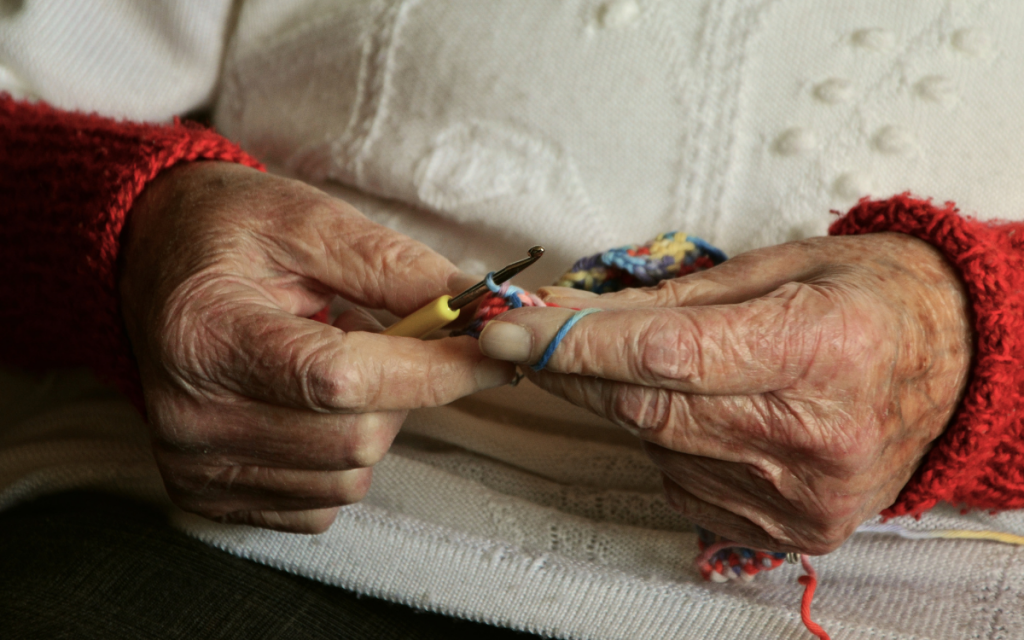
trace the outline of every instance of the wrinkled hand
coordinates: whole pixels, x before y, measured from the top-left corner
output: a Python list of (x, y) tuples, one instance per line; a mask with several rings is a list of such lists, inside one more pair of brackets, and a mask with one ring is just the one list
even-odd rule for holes
[[(645, 449), (662, 472), (669, 504), (696, 523), (738, 542), (760, 549), (821, 554), (836, 549), (862, 521), (892, 504), (950, 418), (963, 392), (973, 347), (966, 298), (956, 274), (935, 249), (912, 237), (894, 233), (863, 236), (822, 238), (772, 247), (740, 255), (713, 269), (644, 289), (588, 298), (557, 287), (541, 291), (548, 302), (577, 308), (598, 307), (607, 310), (583, 318), (568, 334), (543, 372), (529, 374), (537, 385), (624, 426), (645, 440)], [(518, 362), (535, 362), (571, 310), (532, 307), (509, 312), (483, 330), (479, 346), (487, 356)]]
[(133, 209), (128, 228), (121, 285), (123, 314), (140, 368), (156, 458), (171, 498), (181, 507), (213, 519), (302, 532), (320, 532), (332, 523), (338, 506), (360, 500), (369, 487), (372, 466), (384, 456), (410, 408), (444, 404), (478, 390), (503, 384), (512, 377), (513, 366), (483, 358), (472, 338), (426, 341), (377, 335), (379, 324), (364, 311), (347, 312), (332, 327), (309, 319), (337, 294), (359, 305), (406, 315), (439, 295), (460, 290), (467, 281), (452, 264), (424, 246), (367, 220), (350, 206), (306, 185), (228, 163), (190, 163), (165, 172), (149, 185)]

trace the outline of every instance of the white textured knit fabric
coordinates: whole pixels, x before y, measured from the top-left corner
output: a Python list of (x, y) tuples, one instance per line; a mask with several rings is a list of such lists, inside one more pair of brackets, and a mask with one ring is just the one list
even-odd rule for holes
[[(1024, 74), (1024, 4), (1010, 0), (857, 0), (823, 3), (812, 0), (575, 0), (372, 0), (245, 1), (228, 51), (214, 117), (219, 127), (281, 172), (300, 176), (350, 201), (374, 219), (428, 242), (469, 271), (490, 271), (541, 242), (551, 251), (520, 283), (531, 288), (548, 282), (578, 256), (678, 228), (734, 252), (825, 232), (831, 208), (845, 209), (861, 195), (886, 196), (906, 190), (956, 202), (981, 217), (1020, 218), (1023, 211), (1024, 96), (1015, 84)], [(440, 612), (567, 638), (807, 638), (799, 619), (799, 568), (784, 566), (745, 585), (704, 583), (689, 565), (696, 553), (695, 535), (662, 499), (659, 478), (631, 436), (526, 384), (480, 394), (447, 407), (413, 412), (363, 503), (345, 509), (327, 534), (306, 537), (216, 524), (175, 512), (179, 527), (230, 552), (347, 588)], [(880, 534), (857, 534), (836, 553), (814, 560), (821, 578), (813, 615), (835, 638), (1024, 638), (1024, 549), (995, 543), (946, 540), (913, 541)], [(99, 486), (165, 501), (142, 425), (129, 408), (82, 377), (60, 373), (39, 381), (8, 373), (0, 381), (0, 507), (69, 486)], [(962, 515), (945, 506), (904, 527), (993, 529), (1024, 535), (1024, 513)]]
[(160, 121), (209, 105), (216, 85), (230, 22), (232, 0), (179, 0), (159, 2), (139, 2), (132, 0), (1, 0), (0, 5), (0, 89), (18, 97), (42, 99), (60, 108), (90, 111), (136, 120)]
[[(817, 2), (813, 0), (593, 1), (506, 0), (502, 2), (397, 0), (293, 2), (286, 16), (273, 0), (248, 0), (228, 56), (215, 123), (263, 159), (274, 161), (312, 181), (330, 180), (432, 212), (442, 218), (488, 230), (496, 243), (516, 250), (540, 241), (555, 251), (547, 262), (562, 267), (579, 256), (677, 229), (706, 238), (731, 253), (825, 232), (833, 209), (846, 209), (862, 195), (884, 197), (907, 190), (941, 200), (952, 199), (980, 217), (1020, 218), (1024, 211), (1021, 77), (1024, 53), (1017, 44), (1024, 25), (1024, 9), (1015, 1), (930, 0)], [(474, 250), (453, 237), (443, 248), (456, 257)], [(485, 265), (499, 265), (506, 255), (492, 255)]]

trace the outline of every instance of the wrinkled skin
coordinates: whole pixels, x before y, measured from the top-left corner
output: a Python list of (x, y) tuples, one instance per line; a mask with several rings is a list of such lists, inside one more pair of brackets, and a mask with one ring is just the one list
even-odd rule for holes
[[(768, 550), (823, 554), (836, 549), (861, 522), (892, 504), (950, 418), (964, 391), (972, 350), (967, 301), (959, 279), (935, 248), (900, 233), (851, 237), (821, 238), (776, 246), (741, 255), (713, 269), (643, 289), (595, 297), (554, 287), (541, 291), (547, 302), (576, 308), (597, 307), (606, 311), (585, 317), (569, 332), (545, 371), (529, 375), (541, 387), (622, 425), (644, 440), (647, 453), (662, 472), (667, 499), (674, 508), (698, 524), (745, 545)], [(535, 362), (571, 310), (533, 308), (510, 311), (484, 330), (479, 346), (487, 356), (518, 362)]]
[(132, 209), (123, 249), (122, 312), (139, 365), (156, 459), (171, 498), (182, 508), (216, 520), (301, 532), (323, 532), (333, 521), (339, 506), (361, 500), (370, 485), (372, 466), (384, 456), (410, 408), (440, 405), (476, 391), (509, 382), (515, 367), (483, 358), (471, 337), (428, 341), (377, 335), (381, 325), (359, 309), (342, 315), (332, 327), (306, 318), (323, 308), (336, 293), (363, 307), (387, 309), (402, 317), (441, 294), (457, 292), (472, 281), (427, 247), (367, 220), (352, 207), (304, 184), (227, 163), (202, 162), (182, 165), (165, 172), (150, 184)]

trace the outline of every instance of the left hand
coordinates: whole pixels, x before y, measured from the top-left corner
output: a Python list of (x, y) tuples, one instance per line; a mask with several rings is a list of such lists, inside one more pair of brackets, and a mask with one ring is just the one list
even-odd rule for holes
[(385, 456), (409, 409), (441, 405), (482, 389), (502, 385), (511, 379), (513, 366), (484, 359), (471, 337), (424, 340), (378, 335), (379, 323), (358, 309), (341, 315), (332, 327), (309, 319), (337, 294), (362, 307), (385, 309), (403, 317), (439, 295), (463, 290), (468, 277), (442, 256), (410, 238), (368, 220), (352, 206), (302, 183), (229, 163), (195, 161), (170, 168), (151, 181), (135, 204), (123, 238), (121, 288), (122, 313), (139, 367), (155, 456), (169, 496), (179, 507), (211, 519), (303, 533), (321, 533), (332, 524), (340, 506), (360, 501), (369, 489), (373, 466)]
[[(645, 450), (662, 472), (669, 504), (696, 523), (741, 544), (760, 549), (821, 554), (837, 549), (861, 522), (892, 504), (952, 415), (964, 390), (973, 347), (967, 298), (955, 271), (933, 247), (908, 235), (888, 234), (810, 239), (746, 253), (709, 270), (644, 288), (600, 296), (556, 288), (541, 291), (548, 302), (576, 308), (597, 307), (606, 311), (583, 318), (567, 335), (543, 372), (528, 374), (538, 386), (622, 425), (645, 440)], [(572, 310), (553, 308), (526, 308), (508, 312), (483, 330), (479, 348), (490, 357), (524, 363), (535, 363)]]

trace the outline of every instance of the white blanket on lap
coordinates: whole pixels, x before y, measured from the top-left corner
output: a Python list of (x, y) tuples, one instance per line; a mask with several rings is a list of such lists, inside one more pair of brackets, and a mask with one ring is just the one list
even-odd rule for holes
[[(372, 218), (428, 242), (470, 272), (485, 272), (519, 257), (533, 243), (551, 251), (519, 284), (533, 288), (547, 282), (580, 255), (676, 229), (705, 238), (730, 253), (825, 232), (832, 209), (846, 209), (861, 195), (883, 197), (906, 190), (959, 204), (982, 218), (1022, 218), (1024, 195), (1019, 177), (1024, 166), (1024, 93), (1014, 89), (1024, 73), (1024, 3), (939, 0), (819, 2), (812, 0), (576, 0), (408, 0), (279, 2), (246, 0), (231, 31), (219, 87), (196, 71), (187, 96), (162, 113), (159, 100), (124, 115), (153, 118), (200, 106), (212, 91), (216, 126), (282, 172), (301, 177), (346, 198)], [(355, 590), (439, 612), (566, 638), (808, 638), (799, 618), (799, 567), (784, 566), (745, 585), (704, 583), (691, 567), (697, 544), (689, 525), (665, 505), (657, 475), (631, 436), (528, 385), (483, 393), (443, 408), (413, 412), (363, 503), (345, 508), (329, 532), (316, 537), (213, 524), (170, 508), (179, 527), (232, 553)], [(1019, 638), (1024, 627), (1024, 548), (963, 540), (912, 540), (861, 532), (834, 554), (814, 560), (821, 578), (813, 617), (837, 638)], [(141, 421), (127, 404), (80, 374), (58, 372), (40, 381), (7, 371), (0, 380), (0, 507), (69, 487), (102, 487), (167, 503)], [(0, 21), (0, 80), (15, 77), (22, 92), (53, 99), (19, 60), (32, 59), (4, 36), (28, 27), (43, 1)], [(1024, 513), (966, 515), (946, 506), (901, 525), (916, 529), (990, 529), (1024, 534)], [(153, 36), (147, 21), (128, 22), (121, 37), (142, 41)], [(104, 83), (118, 52), (99, 51), (112, 61), (91, 71)], [(95, 106), (71, 93), (62, 106)], [(155, 61), (187, 60), (160, 50)]]

